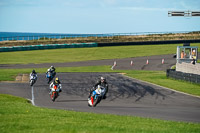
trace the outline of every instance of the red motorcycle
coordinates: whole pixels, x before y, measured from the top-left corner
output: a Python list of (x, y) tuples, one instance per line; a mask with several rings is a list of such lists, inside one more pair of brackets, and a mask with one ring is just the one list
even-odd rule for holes
[(51, 87), (51, 94), (50, 95), (53, 102), (55, 101), (55, 100), (59, 95), (59, 89), (57, 85), (54, 85), (52, 89)]

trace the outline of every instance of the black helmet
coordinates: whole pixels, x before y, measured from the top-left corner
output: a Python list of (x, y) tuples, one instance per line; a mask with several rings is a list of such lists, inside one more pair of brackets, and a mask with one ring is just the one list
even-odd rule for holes
[(35, 73), (35, 70), (33, 68), (32, 73)]

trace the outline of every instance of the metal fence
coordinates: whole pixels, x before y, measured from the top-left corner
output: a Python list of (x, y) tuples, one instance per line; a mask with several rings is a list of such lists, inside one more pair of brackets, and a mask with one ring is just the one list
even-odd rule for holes
[(167, 77), (169, 77), (179, 80), (183, 80), (188, 81), (193, 83), (197, 83), (200, 84), (200, 75), (189, 73), (185, 73), (177, 71), (176, 71), (173, 69), (167, 69), (166, 74)]
[[(173, 38), (176, 37), (180, 37), (181, 40), (181, 37), (188, 37), (188, 33), (190, 33), (190, 38), (188, 39), (200, 39), (200, 31), (181, 31), (179, 32), (144, 32), (126, 33), (116, 33), (98, 34), (56, 34), (38, 33), (34, 33), (34, 35), (26, 35), (27, 34), (29, 33), (24, 33), (25, 35), (5, 36), (1, 36), (0, 39), (0, 41), (5, 41), (22, 40), (43, 40), (60, 39), (78, 38), (87, 38), (91, 37), (102, 38), (110, 38), (124, 36), (132, 36), (144, 38), (147, 37), (153, 38), (154, 39), (150, 41), (152, 41), (159, 37), (159, 38), (163, 38), (163, 41), (165, 37), (169, 37)], [(194, 33), (194, 37), (193, 35)]]
[(72, 44), (49, 44), (41, 45), (43, 44), (38, 45), (34, 45), (20, 46), (4, 47), (0, 47), (0, 52), (5, 52), (20, 51), (36, 50), (52, 49), (67, 48), (83, 48), (92, 47), (96, 47), (99, 45), (96, 43), (77, 43)]

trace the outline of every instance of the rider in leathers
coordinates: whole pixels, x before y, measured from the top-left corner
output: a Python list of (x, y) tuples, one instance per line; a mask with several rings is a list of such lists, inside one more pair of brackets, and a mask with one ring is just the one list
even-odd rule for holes
[(51, 72), (53, 75), (54, 77), (56, 74), (55, 70), (56, 70), (54, 66), (51, 66), (49, 69), (48, 68), (46, 73)]
[(105, 88), (106, 89), (105, 96), (104, 94), (103, 99), (106, 99), (106, 95), (108, 91), (108, 83), (107, 83), (105, 78), (104, 77), (100, 77), (102, 78), (95, 84), (93, 89), (90, 90), (90, 95), (89, 96), (90, 98), (91, 94), (97, 87), (99, 85)]
[(37, 72), (36, 74), (35, 70), (32, 70), (31, 74), (30, 72), (30, 81), (32, 76), (36, 78), (34, 79), (37, 80)]
[(57, 86), (59, 90), (59, 92), (62, 92), (61, 88), (62, 90), (62, 88), (60, 80), (59, 81), (58, 76), (50, 85), (50, 90), (49, 94), (51, 94), (51, 91), (54, 86), (54, 85), (58, 85)]

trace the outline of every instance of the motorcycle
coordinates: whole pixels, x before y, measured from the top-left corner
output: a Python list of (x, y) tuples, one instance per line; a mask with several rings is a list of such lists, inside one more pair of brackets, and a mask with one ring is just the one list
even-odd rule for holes
[(55, 77), (56, 73), (57, 72), (54, 72), (48, 71), (46, 74), (47, 83), (49, 84), (54, 77)]
[(50, 96), (52, 101), (54, 102), (55, 100), (59, 95), (60, 89), (59, 91), (58, 85), (54, 85), (51, 89), (51, 93)]
[(100, 104), (100, 102), (104, 96), (106, 91), (105, 87), (103, 87), (99, 85), (98, 86), (90, 95), (88, 99), (88, 106), (91, 107), (95, 107), (99, 102)]
[(31, 75), (30, 78), (30, 86), (34, 86), (32, 85), (36, 82), (37, 78), (36, 75)]

